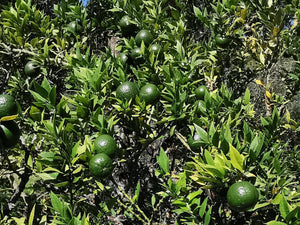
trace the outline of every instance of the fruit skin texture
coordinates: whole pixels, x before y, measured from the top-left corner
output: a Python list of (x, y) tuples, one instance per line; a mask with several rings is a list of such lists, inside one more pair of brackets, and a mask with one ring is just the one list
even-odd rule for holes
[(32, 61), (30, 61), (26, 63), (24, 70), (25, 74), (29, 76), (34, 76), (38, 74), (40, 70), (36, 63)]
[(147, 83), (149, 84), (144, 85), (140, 90), (140, 91), (139, 95), (141, 100), (143, 100), (148, 104), (154, 103), (158, 100), (160, 96), (160, 92), (157, 86), (153, 84)]
[(252, 183), (245, 181), (241, 181), (243, 182), (239, 182), (235, 183), (229, 187), (227, 194), (227, 200), (229, 205), (233, 210), (241, 212), (241, 211), (245, 211), (251, 208), (256, 204), (258, 200), (259, 194), (255, 186), (251, 184)]
[(0, 123), (0, 142), (2, 142), (2, 145), (3, 149), (8, 149), (13, 147), (18, 143), (20, 136), (20, 131), (18, 126), (16, 122), (12, 120), (8, 121), (4, 121)]
[(198, 89), (195, 90), (195, 94), (197, 98), (203, 100), (205, 95), (205, 92), (209, 90), (208, 89), (206, 86), (202, 85), (196, 88)]
[(135, 98), (135, 97), (139, 92), (137, 85), (135, 83), (128, 81), (125, 82), (121, 84), (117, 87), (116, 94), (117, 98), (121, 99), (122, 100), (129, 100)]
[(94, 142), (94, 151), (97, 153), (104, 153), (108, 155), (108, 156), (112, 156), (116, 151), (117, 149), (117, 145), (113, 137), (107, 134), (104, 134), (97, 137)]
[(16, 115), (18, 112), (18, 108), (15, 100), (14, 97), (11, 96), (7, 94), (3, 94), (1, 95), (0, 96), (0, 118), (7, 116)]
[(154, 38), (152, 34), (149, 30), (140, 30), (137, 34), (135, 38), (136, 43), (139, 47), (141, 44), (143, 40), (145, 42), (143, 43), (147, 46), (152, 42)]
[(90, 159), (89, 164), (89, 170), (91, 174), (100, 178), (104, 178), (108, 176), (112, 173), (113, 168), (113, 164), (111, 158), (107, 155), (103, 153), (98, 153)]
[(220, 47), (227, 47), (230, 42), (230, 39), (226, 37), (219, 34), (215, 37), (216, 44)]

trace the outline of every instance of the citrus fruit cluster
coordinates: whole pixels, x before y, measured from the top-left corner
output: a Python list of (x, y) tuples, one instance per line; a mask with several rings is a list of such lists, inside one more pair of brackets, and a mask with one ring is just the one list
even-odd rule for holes
[(14, 119), (18, 112), (18, 108), (15, 99), (11, 96), (7, 94), (4, 94), (0, 95), (0, 150), (14, 147), (18, 142), (20, 136), (20, 132), (19, 128), (17, 124), (13, 119)]
[(132, 49), (131, 50), (128, 55), (125, 52), (121, 53), (119, 58), (122, 64), (124, 65), (127, 60), (130, 59), (130, 62), (136, 65), (141, 63), (144, 61), (143, 58), (143, 54), (141, 48), (142, 42), (147, 47), (149, 47), (148, 51), (158, 56), (161, 50), (161, 46), (160, 45), (155, 43), (150, 46), (154, 39), (154, 35), (153, 34), (150, 30), (146, 29), (142, 29), (138, 31), (138, 27), (131, 18), (127, 15), (124, 15), (119, 22), (120, 29), (123, 35), (126, 36), (131, 37), (135, 34), (136, 34), (134, 38), (136, 46)]
[(259, 194), (255, 186), (249, 182), (247, 181), (240, 181), (242, 182), (237, 182), (230, 186), (227, 193), (227, 200), (229, 205), (233, 210), (241, 212), (241, 211), (245, 211), (251, 208), (256, 204), (258, 200)]
[(159, 88), (155, 85), (150, 83), (143, 85), (139, 91), (138, 86), (135, 82), (126, 81), (119, 85), (116, 90), (116, 97), (123, 101), (128, 100), (134, 99), (138, 94), (141, 100), (146, 102), (146, 104), (153, 104), (157, 102), (160, 96), (160, 92)]
[(100, 178), (104, 178), (108, 176), (112, 173), (113, 167), (113, 162), (111, 158), (112, 157), (116, 154), (117, 148), (118, 148), (116, 142), (113, 137), (107, 134), (102, 134), (95, 139), (93, 148), (95, 155), (90, 159), (89, 164), (89, 169), (90, 173), (96, 177)]

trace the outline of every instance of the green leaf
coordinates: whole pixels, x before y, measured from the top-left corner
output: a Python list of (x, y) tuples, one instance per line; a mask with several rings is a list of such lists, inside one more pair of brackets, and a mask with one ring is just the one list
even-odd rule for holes
[(281, 169), (280, 163), (277, 156), (274, 156), (273, 163), (273, 165), (275, 169), (277, 174), (280, 174), (282, 170)]
[(227, 142), (231, 144), (232, 144), (233, 139), (232, 138), (230, 127), (230, 124), (226, 124), (225, 128), (224, 137)]
[(45, 77), (42, 82), (41, 87), (42, 87), (48, 92), (46, 93), (50, 93), (51, 89), (51, 85), (50, 84), (46, 78), (47, 77)]
[(286, 217), (285, 219), (287, 222), (292, 221), (295, 217), (298, 221), (299, 220), (300, 214), (300, 206), (298, 206), (291, 211), (289, 213)]
[[(38, 93), (30, 90), (30, 92), (37, 103), (39, 103), (39, 105), (42, 104), (41, 106), (43, 106), (43, 104), (47, 102), (47, 99), (43, 97)], [(48, 96), (48, 93), (47, 94)]]
[(162, 148), (161, 147), (160, 154), (161, 155), (157, 156), (157, 160), (160, 167), (165, 173), (169, 173), (169, 159), (168, 157)]
[(249, 104), (250, 102), (250, 92), (248, 88), (247, 88), (244, 95), (243, 102), (245, 105)]
[(212, 207), (210, 207), (205, 216), (204, 223), (204, 225), (209, 225), (211, 212), (212, 211)]
[(140, 183), (139, 181), (136, 187), (135, 194), (132, 199), (133, 203), (134, 202), (137, 200), (138, 200), (139, 195), (140, 191)]
[(217, 177), (223, 179), (224, 176), (222, 172), (218, 170), (218, 168), (214, 166), (206, 165), (205, 170), (206, 168), (206, 172), (207, 171), (215, 177)]
[(38, 176), (44, 181), (51, 180), (55, 180), (59, 174), (58, 172), (53, 172), (55, 173), (37, 173)]
[(51, 202), (53, 209), (57, 212), (61, 214), (63, 214), (64, 208), (64, 204), (52, 191), (50, 194)]
[(40, 85), (35, 81), (33, 83), (34, 89), (36, 92), (44, 98), (47, 99), (48, 95), (48, 93), (47, 89), (46, 89)]
[(265, 118), (261, 117), (261, 122), (263, 126), (268, 126), (269, 124), (269, 123)]
[(279, 204), (279, 208), (281, 216), (285, 219), (286, 217), (290, 212), (290, 207), (285, 197), (283, 195)]
[(31, 211), (28, 223), (28, 225), (33, 225), (34, 216), (35, 212), (35, 205), (36, 207), (35, 203)]
[(277, 205), (279, 204), (282, 198), (282, 194), (280, 192), (279, 195), (278, 193), (272, 201), (272, 204)]
[(261, 133), (260, 132), (259, 136), (255, 136), (255, 137), (252, 141), (249, 148), (251, 160), (254, 161), (255, 161), (261, 150), (264, 143), (264, 135)]
[(27, 218), (24, 217), (20, 218), (12, 217), (14, 221), (17, 225), (24, 225), (25, 223), (25, 219)]
[(56, 102), (56, 86), (53, 86), (49, 94), (49, 99), (52, 106), (55, 106)]
[(198, 17), (198, 19), (202, 20), (203, 18), (202, 11), (201, 13), (200, 9), (194, 6), (193, 9), (196, 17)]
[(156, 200), (155, 195), (152, 195), (151, 200), (152, 207), (154, 207), (154, 206), (156, 202)]
[(212, 157), (210, 152), (207, 150), (206, 149), (204, 153), (205, 159), (207, 164), (214, 166), (215, 164), (215, 163)]
[(193, 200), (195, 197), (203, 193), (203, 191), (202, 190), (198, 190), (198, 191), (193, 192), (188, 195), (187, 198), (189, 201)]
[(200, 141), (205, 143), (208, 144), (209, 144), (209, 137), (207, 132), (202, 128), (196, 124), (194, 124), (196, 131), (199, 135), (200, 137)]
[(269, 222), (265, 225), (287, 225), (287, 224), (282, 222), (276, 221), (275, 222), (274, 220)]
[(244, 157), (230, 144), (229, 144), (230, 160), (230, 161), (234, 168), (235, 168), (242, 172), (243, 170)]
[(202, 219), (203, 218), (207, 204), (208, 198), (208, 196), (207, 196), (202, 203), (199, 210), (199, 215)]

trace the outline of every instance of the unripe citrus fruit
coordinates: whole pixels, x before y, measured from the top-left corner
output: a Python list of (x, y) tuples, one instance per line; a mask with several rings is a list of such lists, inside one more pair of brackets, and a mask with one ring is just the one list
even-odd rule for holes
[(146, 29), (139, 31), (136, 36), (135, 39), (137, 45), (140, 46), (142, 42), (142, 40), (147, 47), (151, 42), (152, 42), (154, 38), (152, 34), (149, 30), (144, 30)]
[(111, 158), (107, 155), (103, 153), (98, 153), (90, 159), (89, 164), (89, 170), (91, 174), (100, 178), (104, 178), (111, 174), (113, 169), (113, 164)]
[(150, 52), (154, 52), (152, 53), (157, 54), (161, 51), (161, 46), (158, 44), (152, 44), (150, 47)]
[(128, 55), (125, 53), (120, 53), (118, 57), (118, 60), (122, 63), (120, 64), (125, 65), (128, 59)]
[(27, 62), (24, 68), (24, 71), (26, 75), (30, 76), (34, 76), (38, 75), (38, 74), (40, 71), (40, 69), (36, 62), (30, 61), (28, 62)]
[(11, 148), (15, 146), (18, 142), (20, 137), (20, 131), (18, 126), (16, 122), (12, 120), (8, 121), (4, 121), (0, 123), (0, 138), (2, 143), (2, 147), (5, 149)]
[(116, 151), (117, 150), (117, 146), (116, 142), (112, 136), (105, 134), (104, 134), (97, 137), (94, 142), (94, 151), (97, 153), (104, 153), (108, 155), (109, 156), (113, 155)]
[(135, 83), (128, 81), (125, 82), (121, 84), (117, 87), (116, 94), (117, 98), (121, 99), (122, 100), (127, 100), (134, 99), (138, 93), (139, 92), (138, 89), (137, 85)]
[(143, 100), (148, 104), (154, 103), (159, 99), (160, 95), (160, 91), (156, 85), (148, 83), (149, 84), (144, 85), (140, 90), (140, 91), (139, 95), (141, 100)]
[(238, 211), (245, 211), (251, 208), (256, 204), (258, 200), (259, 194), (255, 186), (251, 184), (252, 183), (245, 181), (241, 181), (243, 182), (237, 182), (230, 186), (227, 193), (227, 200), (229, 205), (233, 210)]
[(206, 86), (202, 85), (198, 87), (197, 87), (195, 91), (195, 94), (198, 99), (202, 99), (203, 101), (205, 94), (205, 92), (208, 92), (208, 88)]
[(126, 16), (123, 16), (119, 22), (119, 25), (123, 34), (125, 35), (129, 35), (134, 33), (135, 32), (137, 28), (136, 24), (134, 24), (131, 20), (131, 19), (128, 15), (124, 15)]
[(16, 115), (18, 112), (18, 108), (15, 99), (10, 95), (6, 94), (2, 94), (1, 96), (0, 94), (0, 118), (8, 116)]
[(216, 44), (220, 47), (227, 47), (229, 45), (230, 41), (231, 40), (227, 37), (221, 35), (217, 35), (215, 38)]
[(131, 61), (134, 65), (136, 65), (140, 64), (144, 62), (143, 53), (142, 55), (141, 49), (140, 47), (136, 47), (132, 49), (130, 53), (130, 57)]

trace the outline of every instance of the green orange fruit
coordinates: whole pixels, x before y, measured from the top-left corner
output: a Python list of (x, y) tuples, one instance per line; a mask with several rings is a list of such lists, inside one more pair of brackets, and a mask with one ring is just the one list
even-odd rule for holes
[(116, 90), (116, 97), (122, 100), (129, 100), (134, 99), (139, 92), (137, 85), (135, 83), (128, 81), (126, 81), (118, 86)]
[(0, 97), (0, 118), (8, 116), (16, 115), (18, 113), (18, 109), (17, 104), (15, 100), (11, 95), (5, 94), (1, 94)]
[(123, 16), (119, 22), (119, 25), (123, 34), (125, 35), (129, 35), (134, 33), (137, 29), (137, 25), (132, 22), (130, 17), (128, 15), (124, 15), (126, 16)]
[(230, 186), (227, 193), (227, 201), (229, 205), (233, 210), (241, 212), (241, 211), (245, 211), (251, 208), (256, 204), (258, 200), (259, 194), (255, 186), (249, 182), (245, 181), (240, 181), (242, 182), (237, 182)]
[(117, 146), (116, 142), (113, 137), (107, 134), (104, 134), (97, 137), (94, 142), (94, 151), (97, 153), (104, 153), (108, 155), (108, 156), (112, 156), (116, 151), (117, 150)]
[(203, 85), (202, 85), (198, 87), (197, 87), (195, 91), (195, 94), (197, 98), (203, 100), (205, 95), (205, 93), (209, 91), (207, 87)]
[(134, 47), (130, 53), (130, 58), (132, 61), (133, 62), (136, 64), (142, 63), (143, 61), (143, 55), (141, 51), (141, 48), (139, 47), (135, 47), (135, 49)]
[(30, 76), (34, 76), (38, 75), (39, 71), (40, 73), (40, 68), (37, 64), (36, 62), (30, 61), (28, 62), (27, 62), (24, 68), (24, 71), (26, 75)]
[(154, 37), (150, 31), (148, 30), (142, 29), (144, 30), (140, 30), (137, 34), (135, 38), (135, 41), (138, 46), (140, 46), (143, 41), (146, 46), (150, 45), (154, 38)]
[(122, 65), (125, 65), (126, 64), (128, 59), (128, 55), (125, 53), (120, 53), (118, 56), (119, 63), (120, 61)]
[(20, 137), (20, 131), (18, 126), (16, 122), (12, 120), (8, 121), (4, 121), (0, 123), (0, 137), (2, 144), (2, 148), (5, 149), (11, 148), (15, 146), (18, 142)]
[(149, 84), (144, 85), (140, 90), (139, 95), (141, 100), (143, 100), (148, 104), (154, 103), (159, 99), (160, 95), (160, 91), (156, 85), (148, 83)]
[(107, 155), (103, 153), (98, 153), (90, 159), (89, 164), (89, 170), (92, 175), (100, 178), (104, 178), (108, 176), (112, 173), (113, 169), (113, 164), (111, 158)]
[(230, 38), (223, 36), (219, 34), (217, 35), (216, 35), (215, 39), (216, 43), (218, 46), (223, 48), (228, 46), (230, 42)]
[(152, 53), (157, 54), (161, 51), (161, 46), (158, 44), (152, 44), (150, 47), (150, 52), (154, 52)]

